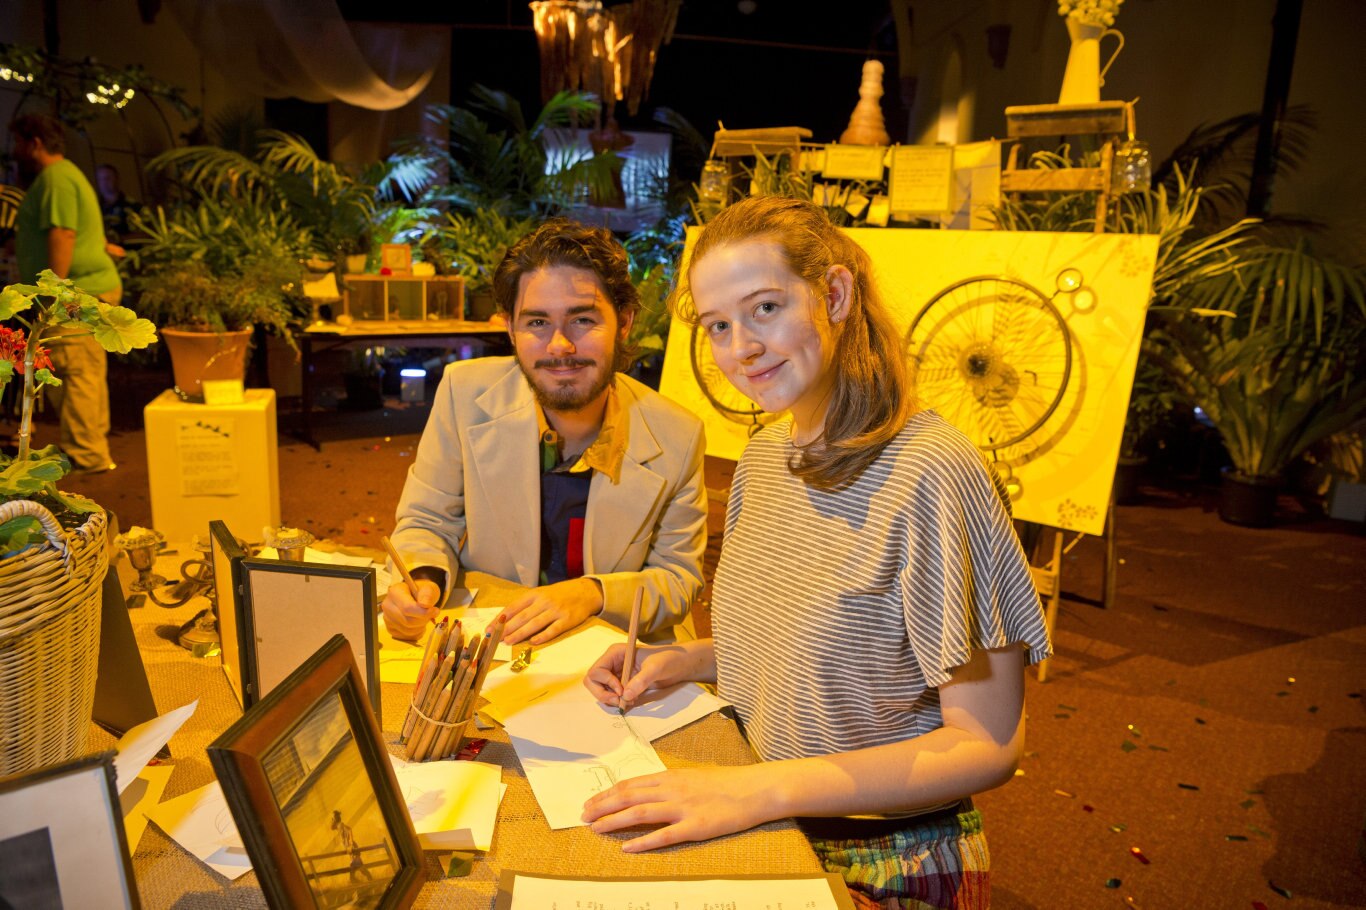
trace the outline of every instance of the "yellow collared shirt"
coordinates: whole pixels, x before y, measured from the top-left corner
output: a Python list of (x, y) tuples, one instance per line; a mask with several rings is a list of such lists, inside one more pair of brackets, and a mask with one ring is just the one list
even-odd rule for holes
[[(614, 386), (609, 386), (601, 428), (596, 438), (568, 469), (570, 473), (597, 470), (609, 477), (613, 484), (618, 483), (628, 441), (628, 426), (621, 418), (621, 408)], [(541, 463), (543, 472), (556, 469), (559, 465), (560, 435), (550, 426), (539, 401), (535, 406), (538, 423), (542, 457)]]

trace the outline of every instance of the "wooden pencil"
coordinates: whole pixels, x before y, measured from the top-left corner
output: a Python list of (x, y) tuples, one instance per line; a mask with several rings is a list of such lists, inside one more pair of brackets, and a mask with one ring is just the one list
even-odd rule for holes
[(427, 690), (430, 686), (438, 668), (438, 657), (433, 653), (424, 663), (414, 688), (406, 718), (401, 733), (400, 740), (405, 741), (411, 736), (413, 729), (419, 718), (413, 706), (420, 706), (425, 697)]
[[(453, 657), (448, 655), (441, 662), (435, 674), (432, 684), (428, 686), (425, 694), (419, 705), (422, 715), (428, 718), (432, 718), (436, 703), (443, 688), (450, 681), (451, 671), (453, 664)], [(420, 738), (424, 728), (430, 727), (429, 723), (420, 716), (410, 739)]]
[(500, 642), (504, 631), (504, 623), (498, 622), (493, 625), (484, 642), (481, 650), (477, 673), (466, 700), (461, 707), (461, 717), (469, 718), (474, 713), (483, 683), (492, 663), (493, 657)]
[[(441, 729), (433, 723), (424, 722), (420, 736), (415, 737), (415, 741), (408, 754), (409, 760), (418, 761), (425, 761), (434, 739)], [(450, 702), (452, 691), (452, 684), (448, 681), (439, 693), (429, 717), (436, 717), (442, 715)]]
[(459, 724), (457, 715), (465, 699), (465, 695), (474, 678), (475, 666), (472, 657), (466, 656), (461, 661), (456, 671), (452, 691), (452, 696), (446, 714), (439, 719), (452, 726), (442, 728), (433, 751), (433, 757), (438, 759), (443, 758), (450, 752), (453, 740), (463, 725)]
[(637, 588), (635, 594), (630, 618), (625, 652), (621, 677), (623, 695), (619, 702), (619, 713), (624, 716), (627, 710), (628, 704), (624, 694), (626, 687), (634, 673), (634, 666), (643, 596), (643, 588)]
[(412, 597), (416, 600), (418, 593), (417, 584), (406, 565), (402, 557), (392, 543), (388, 536), (381, 536), (381, 542), (388, 555), (410, 590)]

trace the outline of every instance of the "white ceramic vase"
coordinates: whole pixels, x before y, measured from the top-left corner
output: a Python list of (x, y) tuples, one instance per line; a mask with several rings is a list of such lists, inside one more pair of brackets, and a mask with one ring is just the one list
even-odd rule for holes
[[(1071, 41), (1058, 104), (1084, 104), (1095, 103), (1100, 100), (1100, 88), (1104, 83), (1104, 76), (1124, 46), (1124, 36), (1117, 30), (1068, 18), (1066, 24)], [(1100, 40), (1106, 36), (1114, 36), (1119, 42), (1104, 66), (1100, 66)]]

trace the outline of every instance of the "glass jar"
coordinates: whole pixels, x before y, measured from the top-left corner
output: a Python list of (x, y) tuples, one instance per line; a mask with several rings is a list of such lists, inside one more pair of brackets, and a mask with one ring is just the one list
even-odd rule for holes
[(1112, 192), (1119, 193), (1146, 191), (1151, 186), (1151, 152), (1146, 142), (1131, 139), (1124, 142), (1116, 150), (1114, 154), (1112, 177)]

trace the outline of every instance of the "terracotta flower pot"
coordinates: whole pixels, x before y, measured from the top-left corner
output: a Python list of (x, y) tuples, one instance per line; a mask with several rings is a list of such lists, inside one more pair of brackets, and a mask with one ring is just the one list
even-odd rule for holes
[(190, 401), (203, 401), (202, 380), (244, 380), (252, 333), (250, 329), (220, 333), (187, 331), (167, 328), (159, 330), (171, 358), (176, 392), (183, 398)]

